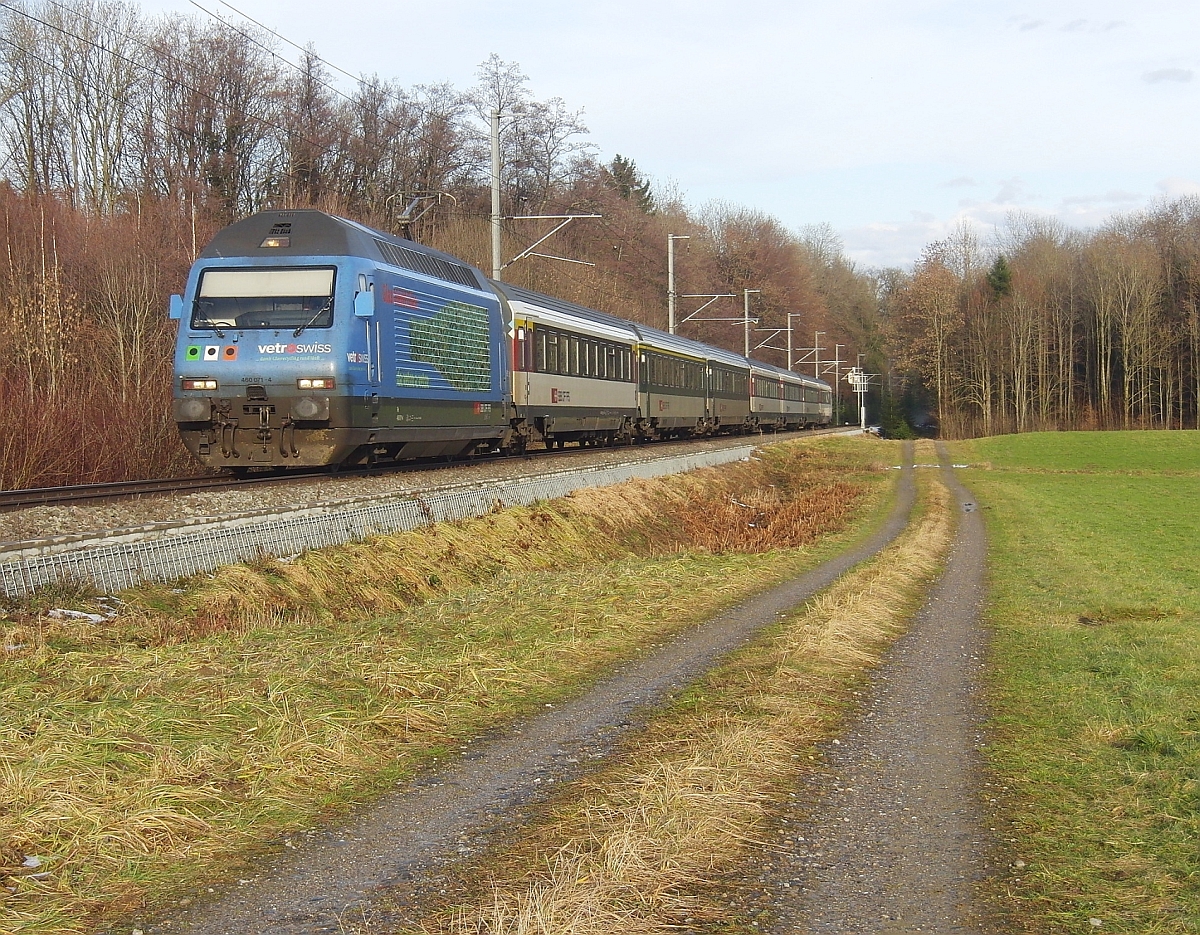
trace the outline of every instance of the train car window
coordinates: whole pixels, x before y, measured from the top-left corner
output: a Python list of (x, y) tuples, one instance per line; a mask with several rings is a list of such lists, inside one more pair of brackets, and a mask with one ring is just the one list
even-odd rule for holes
[(776, 399), (782, 398), (781, 385), (778, 380), (759, 378), (761, 377), (753, 377), (751, 383), (753, 395), (761, 398)]
[(546, 347), (545, 372), (552, 373), (557, 373), (559, 368), (559, 334), (552, 332), (546, 334)]
[(726, 394), (733, 396), (746, 396), (748, 392), (747, 375), (738, 372), (721, 368), (714, 368), (712, 392)]
[[(705, 364), (656, 354), (651, 354), (646, 357), (647, 379), (649, 384), (662, 388), (691, 390), (701, 392), (705, 389), (706, 371)], [(623, 366), (627, 367), (631, 370), (631, 359), (624, 351), (619, 358)]]
[(229, 270), (209, 269), (202, 272), (192, 313), (191, 327), (195, 329), (237, 328), (242, 329), (324, 329), (332, 327), (335, 271), (331, 266), (283, 269), (241, 269)]
[(580, 375), (580, 339), (573, 335), (569, 337), (569, 373), (576, 376)]
[(535, 346), (535, 371), (540, 372), (546, 372), (548, 333), (543, 330), (539, 330), (534, 332), (536, 337)]

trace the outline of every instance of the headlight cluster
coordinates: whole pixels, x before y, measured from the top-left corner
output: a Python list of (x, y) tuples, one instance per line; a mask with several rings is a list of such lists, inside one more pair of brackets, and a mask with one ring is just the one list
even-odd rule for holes
[(331, 377), (315, 377), (313, 378), (298, 378), (297, 383), (298, 389), (307, 390), (326, 390), (335, 388), (335, 380)]
[(200, 379), (182, 378), (182, 390), (216, 390), (218, 387), (218, 382), (214, 379)]

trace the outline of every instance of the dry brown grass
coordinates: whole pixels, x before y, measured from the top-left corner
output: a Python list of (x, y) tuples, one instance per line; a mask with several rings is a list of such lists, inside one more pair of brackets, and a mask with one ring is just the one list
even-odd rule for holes
[(847, 691), (905, 625), (947, 549), (954, 528), (947, 491), (938, 481), (927, 484), (924, 517), (875, 561), (844, 578), (771, 635), (714, 672), (652, 726), (628, 752), (627, 760), (577, 785), (540, 828), (523, 830), (525, 841), (495, 863), (477, 872), (491, 877), (477, 900), (438, 914), (421, 926), (425, 935), (593, 935), (661, 933), (720, 918), (722, 909), (704, 899), (705, 886), (743, 860), (747, 842), (755, 841), (777, 798), (795, 781), (799, 754), (834, 730)]
[(746, 462), (679, 475), (581, 491), (560, 500), (500, 511), (478, 519), (434, 526), (305, 553), (289, 561), (266, 557), (255, 562), (229, 566), (193, 580), (184, 590), (148, 586), (129, 597), (130, 603), (117, 624), (146, 644), (161, 645), (264, 626), (308, 625), (398, 612), (421, 602), (504, 575), (529, 575), (632, 557), (693, 551), (750, 553), (803, 546), (844, 525), (867, 490), (860, 463), (837, 448), (801, 441), (767, 448)]
[[(815, 553), (794, 549), (770, 553), (683, 551), (664, 535), (658, 508), (700, 488), (725, 497), (732, 483), (716, 471), (623, 491), (594, 492), (591, 506), (582, 497), (310, 554), (293, 561), (234, 567), (187, 584), (180, 595), (160, 587), (126, 595), (123, 615), (100, 624), (44, 616), (51, 606), (97, 607), (85, 591), (63, 588), (24, 605), (22, 618), (5, 621), (0, 676), (0, 929), (31, 933), (81, 932), (172, 892), (201, 874), (228, 873), (278, 831), (312, 822), (326, 806), (353, 801), (408, 774), (446, 745), (577, 690), (609, 664), (813, 563)], [(735, 483), (744, 484), (746, 466), (769, 485), (781, 471), (796, 490), (808, 485), (807, 462), (827, 463), (804, 453), (797, 460), (738, 466)], [(36, 854), (50, 876), (40, 880), (21, 863)], [(879, 484), (861, 503), (878, 504)], [(609, 509), (616, 500), (628, 505), (624, 515)]]

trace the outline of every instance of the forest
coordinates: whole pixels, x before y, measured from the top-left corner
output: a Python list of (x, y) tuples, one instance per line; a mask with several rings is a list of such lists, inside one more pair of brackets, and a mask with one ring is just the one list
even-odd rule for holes
[(1042, 430), (1132, 428), (1195, 429), (1200, 377), (1200, 201), (1185, 199), (1159, 203), (1144, 212), (1116, 217), (1095, 231), (1077, 231), (1042, 217), (1014, 215), (987, 252), (968, 228), (927, 248), (911, 273), (894, 278), (886, 291), (886, 348), (893, 367), (927, 395), (945, 436), (956, 437)]
[[(1086, 233), (1017, 217), (993, 242), (981, 245), (968, 228), (929, 248), (911, 271), (858, 269), (828, 224), (791, 229), (764, 211), (721, 202), (693, 206), (669, 184), (652, 184), (629, 156), (602, 161), (579, 111), (560, 98), (537, 99), (519, 66), (494, 55), (480, 65), (474, 86), (404, 85), (375, 76), (353, 76), (255, 23), (197, 16), (148, 17), (136, 6), (105, 0), (32, 0), (0, 9), (0, 203), (4, 211), (0, 360), (0, 486), (7, 488), (114, 480), (194, 471), (169, 416), (173, 327), (166, 317), (167, 296), (181, 290), (191, 260), (219, 227), (261, 209), (315, 207), (414, 238), (489, 269), (490, 159), (487, 116), (501, 109), (505, 256), (512, 257), (549, 229), (520, 215), (599, 214), (573, 223), (544, 246), (556, 259), (529, 256), (504, 271), (512, 282), (659, 327), (667, 325), (667, 235), (676, 235), (677, 290), (684, 295), (731, 294), (702, 313), (679, 328), (686, 336), (741, 350), (742, 290), (750, 288), (758, 358), (785, 364), (783, 328), (794, 322), (796, 347), (821, 346), (821, 359), (865, 357), (866, 369), (883, 374), (870, 413), (896, 435), (910, 432), (909, 423), (948, 435), (1116, 426), (1195, 427), (1199, 381), (1196, 294), (1200, 284), (1200, 205), (1178, 201)], [(681, 320), (706, 301), (680, 298)], [(842, 402), (853, 419), (853, 401), (843, 383)]]

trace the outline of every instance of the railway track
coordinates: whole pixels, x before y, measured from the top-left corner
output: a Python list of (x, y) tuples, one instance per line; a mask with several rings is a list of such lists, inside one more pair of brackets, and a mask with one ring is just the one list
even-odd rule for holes
[(262, 477), (238, 478), (230, 476), (198, 476), (109, 483), (0, 491), (0, 512), (42, 505), (60, 505), (69, 503), (133, 498), (149, 495), (185, 493), (195, 491), (262, 483), (287, 481), (288, 476), (271, 475)]
[[(375, 474), (427, 470), (434, 466), (450, 468), (457, 466), (504, 460), (509, 456), (499, 455), (484, 455), (449, 462), (439, 459), (422, 459), (393, 464), (350, 468), (333, 471), (329, 469), (294, 470), (283, 473), (266, 473), (257, 476), (205, 475), (95, 484), (9, 490), (0, 490), (0, 512), (40, 506), (127, 499), (164, 494), (182, 494), (201, 491), (269, 484), (283, 484), (321, 477), (358, 477)], [(533, 449), (521, 456), (526, 460), (563, 454), (570, 449)], [(781, 437), (800, 437), (825, 434), (845, 430), (828, 428), (785, 433)], [(747, 436), (728, 436), (731, 444), (745, 443)], [(595, 451), (599, 449), (581, 447), (580, 451)]]

